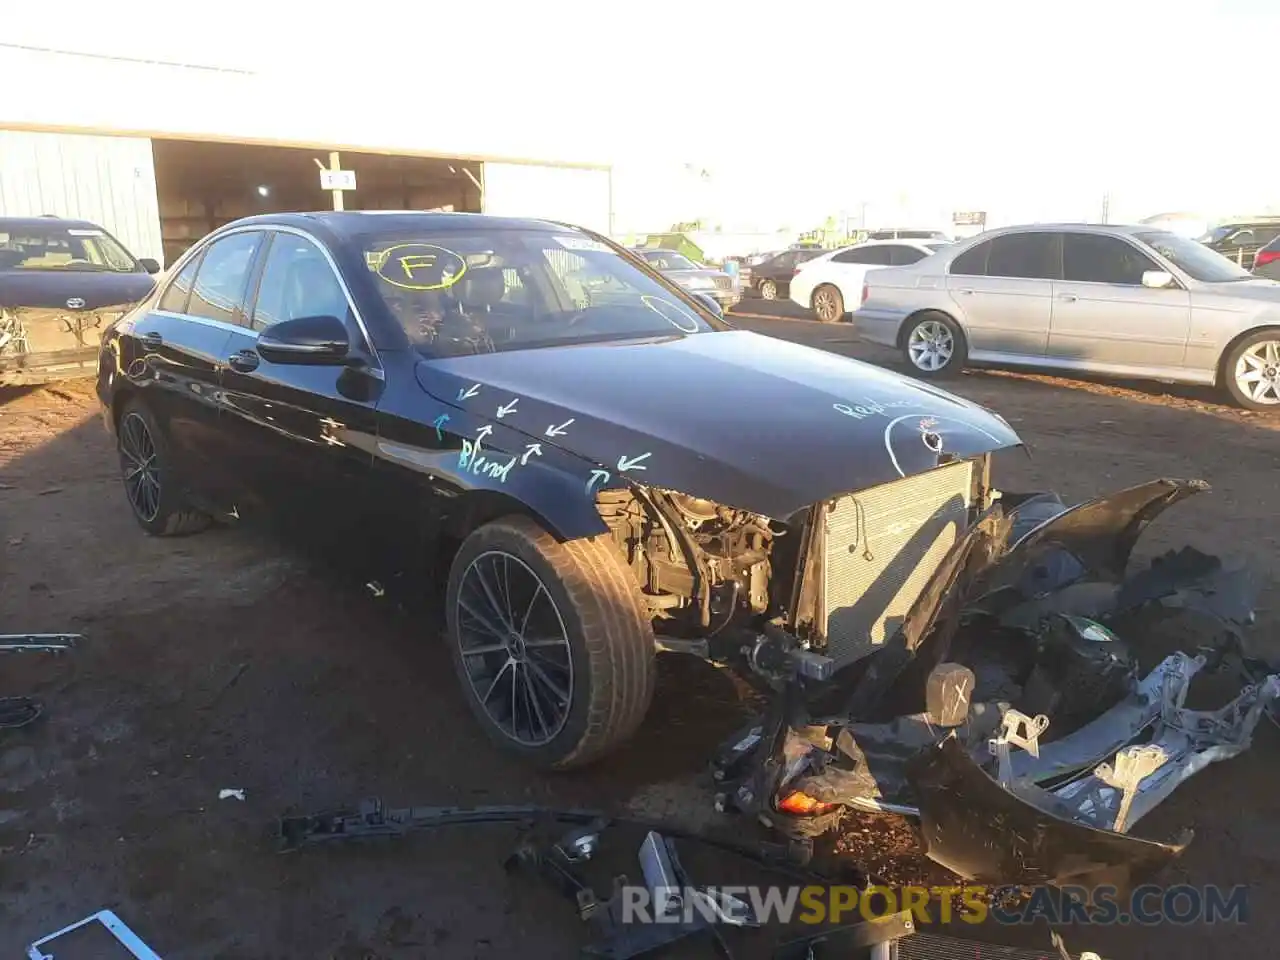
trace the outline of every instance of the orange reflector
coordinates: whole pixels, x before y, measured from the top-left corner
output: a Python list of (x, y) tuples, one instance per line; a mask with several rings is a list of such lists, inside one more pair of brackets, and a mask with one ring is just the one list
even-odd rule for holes
[(815, 815), (824, 813), (832, 809), (836, 805), (819, 801), (799, 791), (794, 791), (781, 800), (778, 805), (779, 811), (794, 815)]

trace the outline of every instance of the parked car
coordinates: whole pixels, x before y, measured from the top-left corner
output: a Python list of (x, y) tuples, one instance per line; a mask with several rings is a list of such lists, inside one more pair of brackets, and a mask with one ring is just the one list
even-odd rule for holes
[(739, 284), (730, 273), (696, 263), (678, 252), (668, 250), (647, 248), (637, 251), (650, 265), (690, 292), (708, 295), (718, 302), (722, 310), (728, 310), (741, 299)]
[(943, 247), (946, 243), (935, 241), (869, 241), (826, 253), (803, 264), (792, 280), (790, 286), (790, 300), (806, 309), (812, 309), (819, 320), (830, 322), (842, 321), (852, 305), (859, 301), (864, 277), (868, 271), (890, 266), (905, 266), (916, 262)]
[(978, 405), (869, 364), (728, 327), (707, 302), (598, 234), (553, 223), (465, 214), (352, 212), (262, 215), (225, 225), (190, 248), (143, 303), (105, 330), (97, 386), (106, 425), (116, 439), (126, 503), (143, 530), (156, 536), (192, 532), (214, 519), (298, 528), (379, 559), (394, 542), (438, 570), (421, 583), (445, 582), (446, 637), (469, 709), (496, 743), (534, 763), (563, 769), (600, 757), (636, 730), (653, 694), (655, 650), (677, 650), (750, 669), (830, 675), (834, 666), (873, 653), (901, 623), (951, 543), (996, 501), (988, 476), (989, 453), (1021, 443), (1005, 420)]
[(1280, 236), (1280, 217), (1234, 221), (1218, 225), (1201, 237), (1200, 241), (1247, 270), (1252, 269), (1257, 252)]
[(1063, 370), (1219, 386), (1239, 405), (1255, 410), (1280, 406), (1280, 283), (1256, 277), (1200, 243), (1172, 233), (1139, 226), (1065, 224), (1012, 227), (988, 232), (909, 266), (868, 273), (854, 319), (861, 337), (900, 349), (914, 371), (925, 377), (954, 373), (970, 362)]
[(801, 265), (823, 254), (823, 250), (819, 248), (805, 248), (784, 251), (750, 267), (749, 271), (744, 274), (744, 288), (748, 293), (766, 300), (774, 300), (788, 297), (791, 280)]
[(950, 239), (946, 233), (936, 230), (887, 228), (869, 231), (866, 236), (866, 240), (900, 240), (904, 239), (934, 241), (946, 241)]
[(151, 293), (159, 264), (149, 259), (138, 260), (105, 230), (91, 222), (51, 217), (0, 218), (0, 380), (27, 383), (47, 381), (92, 371), (98, 355), (98, 338), (105, 325)]
[(1252, 271), (1254, 275), (1280, 281), (1280, 236), (1257, 252)]

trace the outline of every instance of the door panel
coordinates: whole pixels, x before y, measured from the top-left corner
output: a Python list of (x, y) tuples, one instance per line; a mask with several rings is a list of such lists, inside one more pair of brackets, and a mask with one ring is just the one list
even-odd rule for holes
[[(353, 310), (330, 262), (317, 242), (299, 234), (276, 232), (266, 253), (250, 321), (231, 336), (221, 381), (223, 400), (220, 428), (226, 439), (228, 462), (237, 480), (237, 513), (246, 518), (267, 519), (296, 533), (343, 537), (352, 531), (362, 517), (361, 503), (376, 438), (375, 410), (384, 381), (354, 319)], [(352, 348), (351, 366), (272, 363), (256, 351), (259, 332), (280, 321), (316, 315), (335, 315), (345, 320)]]
[(1049, 353), (1051, 358), (1103, 366), (1162, 369), (1178, 368), (1184, 364), (1191, 316), (1189, 292), (1179, 288), (1152, 289), (1141, 285), (1144, 271), (1164, 269), (1137, 247), (1120, 238), (1101, 234), (1067, 234), (1064, 239), (1064, 279), (1055, 283)]
[(1047, 350), (1052, 307), (1053, 280), (1060, 276), (1061, 248), (1058, 236), (1052, 232), (1030, 231), (1025, 233), (1005, 234), (972, 248), (952, 263), (947, 286), (966, 327), (971, 352), (994, 353), (1031, 358), (1042, 358)]
[(1044, 357), (1050, 332), (1052, 281), (1020, 278), (952, 276), (948, 278), (948, 289), (957, 308), (968, 336), (971, 351), (999, 353), (1027, 357)]

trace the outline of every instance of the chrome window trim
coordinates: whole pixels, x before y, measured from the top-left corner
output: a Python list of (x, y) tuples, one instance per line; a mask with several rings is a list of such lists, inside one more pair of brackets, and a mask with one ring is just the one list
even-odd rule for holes
[[(376, 365), (374, 376), (380, 378), (384, 365), (374, 344), (368, 328), (356, 304), (345, 279), (328, 249), (315, 237), (301, 229), (290, 225), (259, 223), (221, 229), (193, 245), (172, 267), (172, 274), (156, 302), (160, 302), (189, 260), (222, 238), (231, 235), (249, 232), (260, 232), (265, 234), (271, 232), (287, 233), (307, 240), (321, 252), (340, 285), (357, 326)], [(177, 318), (190, 320), (248, 335), (257, 340), (259, 332), (251, 327), (190, 315), (156, 309), (149, 312)]]

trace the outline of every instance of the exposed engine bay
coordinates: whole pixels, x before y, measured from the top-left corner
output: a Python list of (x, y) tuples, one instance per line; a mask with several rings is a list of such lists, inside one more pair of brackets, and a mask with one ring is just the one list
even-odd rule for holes
[[(721, 808), (749, 813), (793, 838), (811, 839), (835, 828), (849, 809), (897, 812), (918, 820), (927, 855), (966, 879), (1009, 883), (1139, 883), (1179, 855), (1190, 836), (1151, 840), (1134, 836), (1133, 827), (1191, 775), (1248, 748), (1258, 721), (1274, 716), (1280, 673), (1248, 656), (1244, 632), (1253, 620), (1253, 584), (1248, 574), (1187, 546), (1130, 571), (1130, 556), (1144, 529), (1167, 507), (1209, 488), (1198, 481), (1157, 480), (1070, 508), (1053, 494), (1002, 495), (990, 489), (984, 457), (822, 503), (781, 522), (668, 491), (638, 488), (601, 495), (600, 508), (651, 602), (661, 646), (732, 664), (773, 691), (768, 710), (727, 742), (713, 763)], [(1234, 697), (1199, 710), (1186, 705), (1198, 676), (1238, 676)]]

